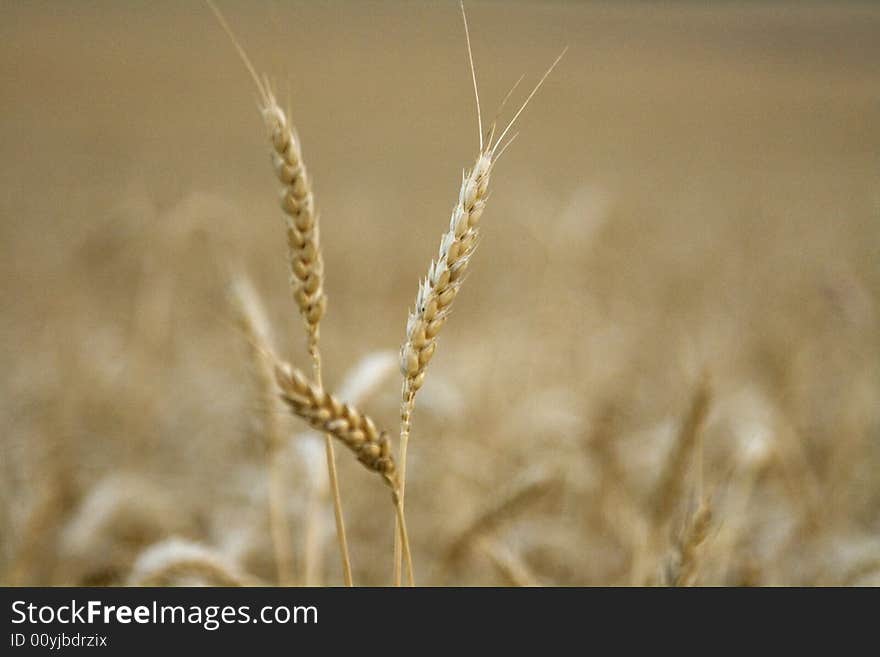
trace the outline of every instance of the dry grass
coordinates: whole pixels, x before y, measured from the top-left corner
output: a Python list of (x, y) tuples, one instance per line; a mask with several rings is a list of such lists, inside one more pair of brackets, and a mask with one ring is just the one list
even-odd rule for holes
[[(275, 170), (284, 193), (281, 227), (251, 96), (226, 39), (204, 9), (9, 5), (0, 24), (4, 108), (0, 260), (5, 344), (0, 411), (0, 574), (10, 584), (119, 584), (144, 581), (144, 560), (170, 542), (184, 551), (148, 576), (164, 584), (232, 582), (345, 583), (323, 431), (334, 432), (353, 583), (380, 586), (395, 581), (389, 490), (349, 454), (352, 444), (374, 469), (398, 463), (401, 382), (388, 377), (387, 360), (354, 386), (361, 356), (395, 348), (417, 278), (435, 257), (409, 321), (402, 355), (413, 436), (406, 475), (406, 525), (421, 584), (877, 585), (880, 581), (880, 417), (877, 120), (880, 11), (869, 5), (622, 6), (549, 3), (468, 6), (481, 94), (499, 100), (522, 72), (536, 72), (568, 42), (573, 48), (530, 107), (516, 144), (492, 172), (491, 200), (479, 224), (491, 166), (480, 154), (462, 184), (449, 178), (476, 150), (465, 45), (455, 5), (392, 3), (260, 6), (228, 16), (261, 69), (274, 73), (308, 147), (308, 178), (290, 112), (263, 97)], [(248, 272), (265, 310), (247, 309), (244, 341), (225, 310), (230, 262)], [(274, 363), (267, 352), (294, 363), (302, 373), (280, 372), (296, 415), (273, 412)], [(377, 434), (352, 426), (343, 402), (368, 410)], [(436, 355), (437, 329), (454, 302), (455, 312)], [(454, 212), (438, 253), (435, 238), (453, 202)], [(226, 574), (198, 573), (202, 556)], [(388, 447), (378, 427), (395, 428)]]

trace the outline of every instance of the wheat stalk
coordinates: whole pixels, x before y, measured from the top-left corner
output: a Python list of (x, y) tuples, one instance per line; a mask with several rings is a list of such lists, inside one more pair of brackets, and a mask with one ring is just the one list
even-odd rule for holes
[[(322, 437), (317, 432), (308, 431), (294, 437), (302, 459), (306, 462), (311, 482), (307, 505), (306, 522), (304, 533), (303, 585), (308, 586), (320, 585), (320, 578), (322, 570), (322, 557), (321, 542), (323, 519), (322, 506), (326, 498), (330, 497), (329, 483), (326, 472)], [(348, 370), (338, 388), (338, 397), (346, 400), (353, 405), (360, 405), (376, 392), (384, 381), (396, 371), (397, 367), (396, 353), (388, 351), (369, 353)], [(321, 448), (320, 464), (311, 447), (317, 447), (320, 441)]]
[[(458, 199), (453, 209), (448, 228), (441, 238), (437, 258), (431, 262), (426, 277), (420, 282), (414, 305), (407, 319), (405, 338), (400, 351), (400, 365), (403, 378), (400, 435), (400, 484), (401, 506), (404, 502), (406, 478), (407, 451), (416, 394), (423, 385), (428, 365), (435, 352), (437, 338), (452, 309), (452, 305), (464, 280), (470, 260), (478, 244), (480, 232), (479, 223), (487, 202), (490, 178), (494, 164), (516, 135), (502, 147), (504, 139), (525, 108), (565, 53), (564, 49), (542, 77), (496, 140), (494, 120), (486, 140), (483, 134), (479, 97), (466, 16), (462, 2), (461, 7), (478, 120), (479, 150), (474, 166), (463, 173)], [(400, 586), (400, 544), (395, 542), (394, 579), (396, 585)], [(517, 85), (515, 85), (501, 104), (501, 108)]]
[[(323, 384), (319, 338), (320, 321), (326, 310), (327, 299), (323, 287), (324, 269), (314, 197), (309, 178), (302, 156), (300, 141), (287, 116), (278, 103), (267, 79), (261, 79), (246, 53), (223, 16), (211, 1), (206, 0), (234, 45), (256, 86), (260, 99), (261, 110), (271, 143), (273, 167), (281, 184), (280, 206), (285, 216), (291, 291), (305, 324), (308, 350), (312, 361), (313, 376), (318, 385)], [(344, 578), (346, 586), (353, 586), (351, 565), (341, 501), (333, 444), (330, 436), (325, 434), (325, 451)]]

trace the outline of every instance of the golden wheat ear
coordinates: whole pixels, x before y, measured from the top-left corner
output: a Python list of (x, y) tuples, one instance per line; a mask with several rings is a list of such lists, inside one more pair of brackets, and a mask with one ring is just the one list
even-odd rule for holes
[[(474, 166), (463, 173), (458, 199), (453, 209), (447, 230), (441, 237), (438, 255), (429, 265), (427, 276), (420, 282), (414, 305), (407, 319), (405, 338), (400, 351), (400, 365), (403, 379), (400, 438), (400, 490), (402, 502), (405, 494), (407, 451), (416, 394), (423, 385), (428, 365), (436, 350), (436, 340), (452, 309), (453, 303), (464, 280), (470, 260), (479, 243), (480, 229), (479, 223), (487, 203), (490, 178), (494, 164), (511, 142), (502, 143), (525, 109), (567, 51), (565, 48), (545, 72), (502, 131), (498, 139), (493, 141), (495, 130), (494, 123), (484, 141), (478, 88), (466, 14), (461, 3), (469, 63), (475, 98), (479, 136), (479, 152)], [(398, 548), (394, 571), (395, 583), (400, 584), (400, 561)], [(519, 83), (518, 81), (504, 99), (502, 107)]]
[(300, 140), (287, 115), (278, 102), (268, 79), (259, 75), (249, 57), (223, 15), (211, 0), (206, 1), (230, 39), (252, 80), (259, 96), (261, 114), (271, 142), (273, 167), (281, 185), (280, 204), (286, 221), (291, 290), (295, 301), (304, 320), (309, 337), (309, 351), (317, 348), (319, 325), (326, 309), (326, 298), (323, 287), (323, 265), (314, 197), (309, 176), (302, 157)]
[(344, 403), (325, 391), (317, 382), (309, 381), (301, 371), (285, 363), (278, 363), (276, 367), (276, 379), (281, 390), (283, 400), (294, 415), (302, 419), (313, 428), (339, 441), (352, 451), (366, 468), (379, 474), (391, 489), (393, 501), (397, 515), (398, 533), (402, 540), (410, 585), (414, 584), (413, 568), (400, 494), (396, 463), (391, 450), (391, 443), (387, 432), (381, 431), (370, 417), (351, 405)]

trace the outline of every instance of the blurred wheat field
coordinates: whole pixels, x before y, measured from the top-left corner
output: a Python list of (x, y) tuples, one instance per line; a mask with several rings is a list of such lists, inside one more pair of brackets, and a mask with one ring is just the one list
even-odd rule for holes
[[(407, 470), (407, 519), (420, 584), (519, 584), (880, 585), (880, 157), (880, 8), (858, 3), (618, 4), (468, 2), (468, 12), (484, 111), (490, 118), (510, 85), (524, 72), (532, 82), (566, 43), (571, 50), (522, 118), (520, 137), (496, 168), (480, 244), (416, 406)], [(0, 572), (10, 585), (127, 584), (174, 549), (207, 555), (236, 574), (233, 583), (275, 582), (262, 428), (245, 345), (225, 294), (230, 271), (246, 270), (266, 305), (280, 354), (307, 368), (301, 323), (288, 288), (283, 225), (253, 88), (225, 35), (201, 2), (0, 4), (0, 145), (2, 312)], [(464, 38), (456, 3), (342, 2), (221, 4), (259, 69), (270, 73), (301, 137), (321, 217), (328, 311), (322, 323), (324, 383), (336, 393), (365, 355), (382, 377), (363, 405), (392, 434), (398, 426), (401, 378), (395, 363), (413, 298), (478, 146)], [(293, 567), (298, 583), (339, 585), (342, 581), (319, 441), (289, 417), (283, 454)], [(394, 521), (386, 489), (341, 449), (337, 455), (355, 584), (389, 584)], [(161, 583), (218, 583), (201, 571)]]

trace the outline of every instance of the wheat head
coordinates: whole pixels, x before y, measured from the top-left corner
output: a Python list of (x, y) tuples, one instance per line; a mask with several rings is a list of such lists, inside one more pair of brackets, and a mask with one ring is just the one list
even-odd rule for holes
[(263, 117), (269, 132), (272, 149), (273, 167), (281, 184), (280, 204), (285, 216), (291, 288), (311, 340), (316, 342), (320, 320), (325, 313), (327, 301), (323, 286), (324, 268), (314, 198), (306, 168), (303, 162), (299, 139), (270, 89), (266, 86), (266, 100), (263, 110)]
[[(453, 303), (464, 280), (469, 262), (478, 244), (480, 231), (479, 223), (486, 205), (491, 174), (494, 165), (516, 136), (505, 143), (505, 138), (531, 100), (566, 52), (566, 47), (546, 71), (497, 138), (495, 134), (496, 121), (492, 122), (488, 135), (484, 139), (478, 89), (466, 15), (462, 3), (461, 8), (465, 31), (470, 69), (475, 97), (479, 140), (479, 150), (474, 166), (463, 173), (458, 199), (453, 209), (448, 228), (441, 237), (437, 258), (431, 262), (426, 277), (420, 281), (414, 305), (408, 316), (405, 336), (400, 353), (400, 367), (404, 379), (402, 389), (399, 461), (401, 506), (405, 494), (407, 450), (416, 393), (423, 386), (428, 364), (436, 351), (436, 340), (451, 311)], [(400, 585), (400, 540), (395, 542), (394, 573), (395, 584)], [(518, 85), (518, 80), (502, 102), (499, 112)]]
[(282, 392), (282, 398), (293, 414), (302, 419), (313, 428), (330, 435), (341, 442), (356, 455), (359, 461), (367, 468), (380, 474), (392, 489), (396, 488), (395, 461), (391, 452), (391, 442), (387, 433), (379, 430), (372, 419), (349, 404), (343, 403), (315, 383), (308, 380), (301, 371), (286, 364), (278, 364), (275, 369), (277, 382)]

